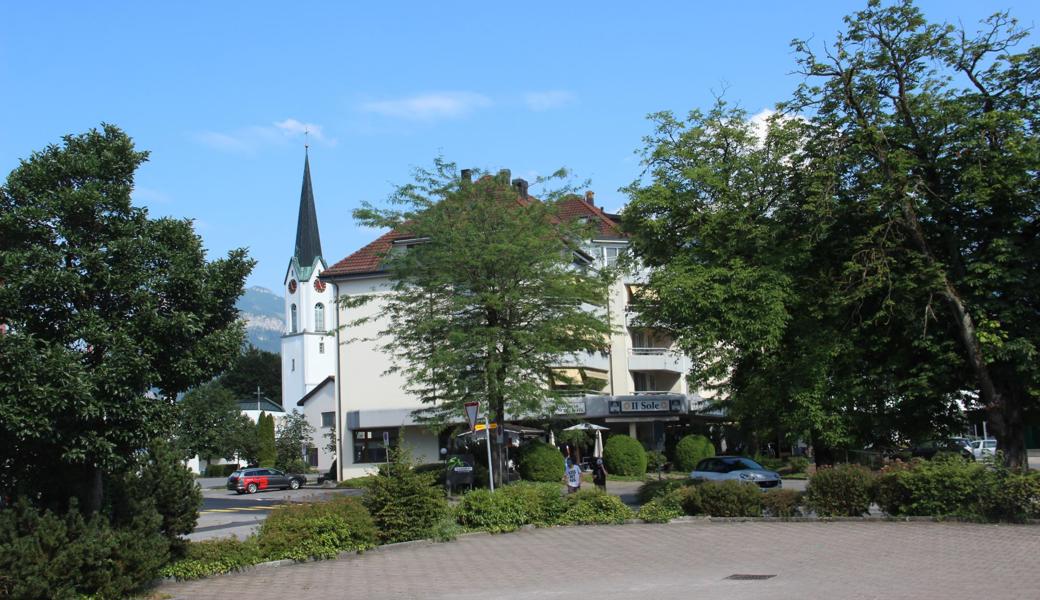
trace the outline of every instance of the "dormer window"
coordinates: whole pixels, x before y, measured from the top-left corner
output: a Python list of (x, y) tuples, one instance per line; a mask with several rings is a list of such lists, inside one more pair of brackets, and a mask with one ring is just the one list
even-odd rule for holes
[(294, 304), (292, 304), (290, 314), (290, 333), (296, 333), (298, 330), (298, 315), (297, 306)]

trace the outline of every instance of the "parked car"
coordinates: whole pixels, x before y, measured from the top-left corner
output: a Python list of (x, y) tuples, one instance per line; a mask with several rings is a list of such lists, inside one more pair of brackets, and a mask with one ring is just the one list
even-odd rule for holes
[(952, 438), (950, 439), (932, 440), (926, 441), (914, 446), (911, 450), (912, 457), (919, 457), (930, 460), (940, 453), (957, 454), (969, 460), (976, 459), (972, 452), (971, 443), (965, 438)]
[(236, 491), (238, 494), (247, 493), (251, 494), (261, 490), (274, 489), (297, 489), (306, 483), (306, 477), (302, 475), (293, 475), (271, 468), (249, 468), (236, 471), (229, 476), (226, 485), (227, 489)]
[(753, 483), (764, 489), (782, 487), (782, 480), (779, 473), (767, 469), (750, 458), (737, 456), (720, 456), (701, 460), (690, 474), (690, 478), (696, 481), (714, 481), (733, 480), (748, 483)]
[(997, 449), (997, 443), (996, 439), (983, 439), (981, 440), (977, 440), (972, 443), (971, 450), (975, 459), (980, 459), (986, 456), (993, 456)]

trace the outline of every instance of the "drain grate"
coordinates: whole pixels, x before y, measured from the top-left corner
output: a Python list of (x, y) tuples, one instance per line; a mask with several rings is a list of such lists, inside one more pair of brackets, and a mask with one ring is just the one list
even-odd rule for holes
[(774, 574), (733, 574), (724, 578), (724, 579), (729, 580), (764, 580), (772, 578), (777, 576)]

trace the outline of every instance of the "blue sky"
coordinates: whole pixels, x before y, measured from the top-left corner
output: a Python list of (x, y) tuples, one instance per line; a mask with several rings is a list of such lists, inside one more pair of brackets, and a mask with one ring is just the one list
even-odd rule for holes
[[(798, 83), (788, 42), (794, 37), (813, 37), (819, 45), (834, 38), (843, 18), (866, 2), (817, 1), (791, 2), (527, 2), (301, 3), (271, 2), (4, 2), (0, 11), (0, 173), (5, 175), (32, 151), (107, 121), (123, 127), (152, 158), (138, 173), (135, 199), (154, 214), (193, 218), (213, 257), (244, 245), (259, 262), (249, 284), (279, 289), (293, 245), (302, 170), (304, 125), (311, 128), (311, 166), (324, 253), (332, 264), (379, 234), (355, 226), (350, 213), (364, 200), (379, 202), (417, 166), (427, 166), (439, 154), (464, 166), (512, 170), (514, 177), (532, 177), (566, 166), (580, 179), (591, 179), (598, 203), (613, 210), (626, 202), (618, 189), (640, 175), (637, 151), (650, 112), (708, 107), (716, 91), (754, 114), (785, 98)], [(971, 24), (996, 10), (1009, 9), (1028, 27), (1040, 20), (1040, 3), (1023, 0), (920, 2), (931, 19)]]

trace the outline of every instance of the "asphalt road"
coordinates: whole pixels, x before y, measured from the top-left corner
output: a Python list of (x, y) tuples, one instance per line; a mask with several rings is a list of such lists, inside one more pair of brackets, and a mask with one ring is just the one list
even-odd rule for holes
[(310, 502), (323, 500), (336, 495), (360, 495), (362, 490), (313, 487), (304, 487), (298, 490), (275, 490), (241, 495), (223, 488), (211, 489), (224, 484), (224, 479), (207, 478), (198, 480), (203, 489), (203, 504), (195, 531), (187, 537), (192, 540), (199, 540), (232, 536), (243, 539), (253, 532), (267, 516), (273, 508), (288, 503)]

